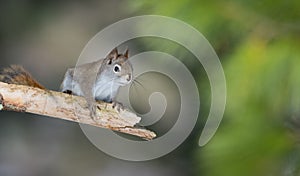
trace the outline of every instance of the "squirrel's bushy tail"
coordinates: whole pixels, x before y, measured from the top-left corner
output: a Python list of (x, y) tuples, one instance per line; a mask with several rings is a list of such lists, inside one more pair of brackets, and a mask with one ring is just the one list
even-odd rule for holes
[(22, 66), (16, 65), (10, 65), (12, 66), (0, 70), (0, 81), (11, 84), (25, 85), (33, 87), (36, 87), (41, 89), (45, 89), (44, 86), (43, 86), (34, 79)]

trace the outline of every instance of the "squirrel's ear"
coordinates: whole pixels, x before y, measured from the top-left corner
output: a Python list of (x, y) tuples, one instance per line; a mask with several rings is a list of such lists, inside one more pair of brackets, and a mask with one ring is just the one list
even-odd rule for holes
[(107, 58), (104, 60), (107, 65), (111, 65), (112, 63), (112, 58)]
[(110, 58), (114, 59), (118, 57), (118, 52), (117, 48), (114, 48), (107, 56), (106, 58)]
[(127, 48), (125, 52), (123, 55), (127, 58), (129, 57), (129, 50)]

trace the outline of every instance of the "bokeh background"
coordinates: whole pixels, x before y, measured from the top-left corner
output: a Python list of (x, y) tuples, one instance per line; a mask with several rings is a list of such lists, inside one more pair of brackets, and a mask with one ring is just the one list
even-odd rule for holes
[[(94, 0), (76, 1), (24, 0), (0, 1), (0, 66), (4, 67), (13, 64), (21, 64), (44, 85), (50, 89), (57, 90), (67, 68), (74, 66), (81, 51), (85, 45), (95, 34), (108, 25), (131, 16), (149, 14), (163, 15), (178, 18), (193, 26), (203, 34), (215, 49), (222, 63), (227, 81), (228, 94), (226, 111), (222, 122), (216, 134), (210, 142), (203, 147), (198, 147), (197, 142), (209, 111), (210, 103), (210, 87), (204, 70), (199, 63), (195, 64), (192, 55), (181, 46), (174, 43), (153, 38), (138, 40), (128, 44), (136, 53), (149, 50), (157, 50), (169, 53), (179, 58), (191, 71), (197, 81), (201, 98), (201, 110), (197, 125), (188, 139), (174, 151), (159, 159), (142, 162), (132, 162), (119, 160), (106, 155), (93, 146), (83, 134), (78, 124), (35, 115), (10, 112), (0, 112), (0, 176), (71, 175), (151, 175), (163, 176), (200, 175), (215, 176), (266, 175), (295, 176), (300, 175), (300, 53), (300, 1), (295, 0), (283, 1), (264, 0), (260, 1), (238, 0), (204, 2), (193, 0), (182, 1), (178, 0), (170, 1), (123, 0), (99, 1)], [(159, 132), (159, 128), (166, 129), (162, 125), (155, 127)]]

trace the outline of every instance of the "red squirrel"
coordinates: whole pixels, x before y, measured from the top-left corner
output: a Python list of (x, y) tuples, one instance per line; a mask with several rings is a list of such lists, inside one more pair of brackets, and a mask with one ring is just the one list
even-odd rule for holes
[[(68, 69), (65, 75), (60, 89), (62, 92), (85, 97), (88, 103), (89, 108), (93, 119), (97, 118), (96, 113), (96, 108), (98, 108), (94, 100), (104, 101), (109, 103), (113, 103), (113, 106), (123, 106), (119, 103), (117, 103), (115, 99), (118, 92), (120, 86), (124, 86), (128, 84), (132, 81), (132, 77), (133, 69), (131, 64), (128, 58), (128, 49), (123, 54), (119, 54), (117, 48), (115, 48), (104, 58), (91, 63), (84, 64), (76, 67)], [(24, 85), (45, 89), (45, 87), (43, 86), (30, 75), (22, 66), (16, 65), (11, 65), (11, 66), (0, 71), (0, 81), (12, 84)], [(76, 74), (74, 75), (75, 70)]]

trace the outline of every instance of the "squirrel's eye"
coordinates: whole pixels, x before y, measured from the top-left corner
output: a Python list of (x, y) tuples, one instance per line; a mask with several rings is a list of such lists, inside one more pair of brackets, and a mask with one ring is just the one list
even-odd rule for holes
[(117, 73), (121, 71), (121, 69), (120, 65), (115, 65), (113, 70), (114, 70), (115, 73)]

